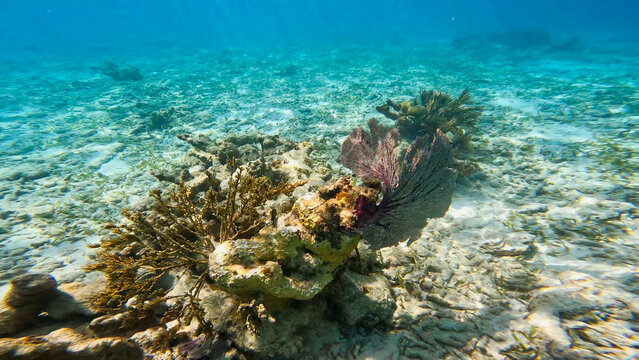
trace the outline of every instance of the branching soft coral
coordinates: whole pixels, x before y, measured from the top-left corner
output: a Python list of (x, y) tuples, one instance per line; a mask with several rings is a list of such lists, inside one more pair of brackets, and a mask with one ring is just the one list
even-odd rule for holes
[(431, 90), (422, 91), (419, 98), (415, 98), (411, 101), (405, 101), (399, 104), (389, 99), (386, 104), (376, 107), (378, 111), (387, 117), (396, 121), (397, 128), (404, 137), (412, 139), (422, 136), (432, 139), (438, 128), (445, 133), (451, 132), (454, 136), (454, 141), (456, 145), (463, 148), (470, 145), (470, 131), (476, 124), (482, 109), (478, 106), (471, 105), (470, 91), (466, 88), (457, 99), (453, 99), (448, 93)]
[(436, 130), (429, 145), (427, 138), (418, 138), (405, 152), (401, 166), (397, 157), (397, 142), (392, 130), (378, 125), (376, 121), (371, 121), (370, 133), (358, 128), (343, 142), (341, 162), (358, 176), (378, 180), (385, 185), (381, 201), (377, 204), (364, 197), (359, 198), (356, 205), (357, 227), (364, 235), (365, 240), (374, 248), (392, 245), (409, 237), (415, 238), (426, 224), (428, 218), (442, 217), (450, 206), (456, 178), (456, 171), (450, 168), (452, 160), (452, 149), (446, 136), (440, 129)]
[(88, 266), (87, 270), (104, 272), (108, 280), (106, 289), (95, 296), (95, 304), (99, 310), (106, 312), (120, 311), (126, 302), (133, 302), (134, 306), (127, 307), (137, 319), (148, 316), (156, 305), (164, 301), (167, 290), (160, 287), (161, 279), (170, 272), (181, 272), (194, 278), (193, 286), (184, 296), (188, 301), (183, 313), (167, 312), (168, 316), (177, 317), (190, 321), (194, 316), (200, 318), (197, 302), (199, 292), (207, 278), (208, 256), (220, 243), (255, 234), (266, 225), (269, 217), (260, 211), (267, 201), (283, 194), (290, 194), (300, 183), (285, 183), (274, 187), (267, 178), (255, 178), (247, 174), (246, 170), (240, 167), (232, 174), (225, 195), (219, 190), (219, 182), (211, 175), (208, 190), (200, 197), (182, 183), (168, 198), (163, 198), (159, 191), (151, 192), (157, 204), (149, 217), (140, 212), (125, 210), (124, 214), (129, 222), (119, 225), (108, 225), (114, 235), (100, 242), (96, 263)]

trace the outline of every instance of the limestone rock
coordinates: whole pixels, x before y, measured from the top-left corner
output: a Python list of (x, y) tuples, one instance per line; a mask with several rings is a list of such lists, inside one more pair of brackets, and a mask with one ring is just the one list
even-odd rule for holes
[[(317, 261), (312, 257), (304, 256), (302, 241), (295, 233), (283, 234), (267, 229), (252, 239), (244, 239), (223, 243), (211, 254), (209, 264), (209, 276), (217, 284), (230, 291), (260, 291), (281, 298), (310, 299), (322, 290), (332, 279), (332, 268)], [(279, 261), (294, 261), (300, 267), (315, 270), (315, 274), (301, 274), (291, 273), (287, 276)]]
[(40, 305), (28, 305), (17, 308), (10, 307), (5, 304), (0, 304), (0, 336), (5, 336), (14, 334), (30, 326), (34, 319), (40, 311)]
[(93, 340), (89, 340), (67, 347), (65, 351), (69, 360), (80, 359), (85, 359), (108, 360), (112, 359), (125, 360), (135, 360), (144, 358), (142, 349), (127, 341), (120, 338), (111, 337), (109, 338), (101, 338)]
[(129, 342), (130, 341), (138, 346), (148, 352), (153, 352), (162, 346), (162, 343), (168, 344), (170, 338), (167, 338), (169, 331), (165, 325), (155, 327), (149, 328), (134, 334), (129, 338)]
[(92, 298), (99, 291), (106, 286), (106, 277), (101, 276), (96, 279), (88, 283), (84, 282), (74, 282), (60, 285), (58, 289), (62, 293), (67, 293), (72, 296), (77, 306), (77, 310), (81, 315), (88, 316), (93, 316), (97, 315), (97, 311), (92, 304)]
[(304, 358), (297, 355), (312, 346), (312, 342), (321, 342), (323, 338), (334, 338), (338, 337), (337, 329), (325, 320), (327, 305), (322, 299), (315, 298), (309, 301), (300, 302), (295, 305), (269, 311), (269, 320), (265, 319), (257, 323), (258, 329), (247, 326), (243, 327), (234, 339), (235, 344), (244, 352), (258, 354), (264, 358)]
[(46, 304), (58, 298), (60, 293), (56, 290), (57, 284), (54, 278), (47, 274), (28, 273), (19, 276), (11, 280), (9, 289), (3, 298), (0, 304), (0, 336), (13, 334), (27, 328), (35, 321), (37, 316), (41, 311), (45, 310)]
[(36, 303), (45, 303), (57, 296), (57, 282), (53, 277), (47, 274), (28, 273), (18, 276), (10, 281), (10, 288), (3, 298), (3, 302), (8, 305), (15, 308)]
[(130, 314), (126, 312), (116, 314), (112, 315), (104, 315), (94, 319), (91, 321), (88, 327), (93, 333), (99, 336), (103, 336), (115, 334), (121, 332), (122, 329), (126, 321), (130, 318)]
[(386, 278), (382, 274), (361, 275), (348, 270), (340, 275), (337, 285), (331, 289), (332, 300), (340, 309), (346, 323), (352, 326), (356, 325), (371, 326), (381, 324), (389, 326), (392, 325), (393, 314), (397, 306), (393, 298), (390, 286)]
[(69, 318), (75, 315), (83, 315), (82, 310), (78, 304), (75, 300), (69, 293), (59, 292), (58, 296), (57, 296), (51, 301), (46, 304), (43, 309), (48, 315), (52, 319), (58, 321), (64, 320)]
[(497, 285), (509, 290), (519, 291), (523, 292), (532, 290), (539, 287), (539, 278), (536, 274), (519, 264), (511, 265), (513, 266), (497, 268), (495, 272), (494, 280)]
[(38, 337), (32, 336), (17, 338), (0, 339), (0, 358), (5, 359), (36, 360), (45, 359), (68, 360), (84, 360), (88, 359), (103, 360), (111, 359), (126, 360), (136, 360), (144, 358), (142, 350), (133, 344), (121, 338), (103, 338), (91, 339), (68, 328), (63, 328), (52, 332), (47, 335)]
[(277, 222), (278, 227), (267, 227), (261, 230), (259, 234), (249, 239), (238, 239), (219, 244), (209, 257), (209, 277), (224, 290), (234, 292), (260, 292), (280, 298), (303, 300), (311, 299), (321, 291), (332, 281), (336, 268), (344, 263), (357, 246), (360, 240), (359, 234), (342, 231), (354, 223), (354, 209), (357, 198), (363, 194), (373, 196), (374, 191), (352, 186), (348, 178), (344, 178), (328, 189), (320, 190), (319, 194), (310, 194), (297, 200), (292, 211)]
[(217, 328), (228, 328), (234, 325), (233, 322), (237, 310), (240, 304), (240, 301), (238, 297), (221, 290), (214, 290), (204, 287), (201, 292), (200, 297), (200, 303), (204, 310), (205, 320), (212, 324)]

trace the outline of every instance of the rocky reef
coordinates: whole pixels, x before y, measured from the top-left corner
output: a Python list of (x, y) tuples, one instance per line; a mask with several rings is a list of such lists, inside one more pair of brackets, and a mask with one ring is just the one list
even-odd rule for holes
[[(390, 163), (397, 178), (371, 177), (360, 171), (355, 171), (363, 180), (361, 186), (348, 176), (297, 196), (293, 194), (311, 179), (324, 176), (294, 164), (314, 165), (308, 156), (309, 146), (257, 134), (233, 135), (216, 145), (203, 138), (180, 136), (193, 145), (200, 165), (200, 174), (185, 182), (183, 177), (166, 196), (159, 191), (151, 192), (156, 206), (142, 211), (125, 210), (128, 223), (109, 226), (114, 234), (101, 243), (96, 263), (87, 269), (105, 272), (107, 287), (96, 296), (95, 306), (101, 311), (119, 313), (125, 328), (140, 322), (194, 324), (194, 334), (224, 334), (241, 352), (268, 356), (293, 356), (298, 350), (290, 348), (291, 338), (275, 338), (275, 334), (290, 333), (290, 337), (306, 328), (298, 317), (327, 317), (316, 311), (331, 305), (347, 314), (351, 326), (358, 324), (365, 318), (388, 326), (395, 306), (387, 289), (379, 294), (386, 299), (368, 300), (352, 292), (362, 286), (373, 289), (387, 285), (381, 276), (368, 274), (357, 249), (360, 245), (369, 252), (416, 235), (429, 217), (443, 216), (451, 200), (455, 174), (450, 168), (450, 146), (443, 133), (437, 132), (429, 148), (422, 140), (414, 142), (405, 153), (401, 165), (397, 156), (397, 143), (380, 133), (397, 133), (370, 121), (370, 133), (360, 129), (353, 134), (377, 139), (377, 145), (389, 151), (372, 153), (367, 145), (349, 138), (342, 149), (342, 162), (347, 166), (353, 165), (350, 159), (358, 153), (368, 153), (368, 163)], [(227, 309), (224, 317), (212, 313), (211, 304)], [(407, 221), (411, 207), (419, 209), (413, 221)], [(354, 314), (347, 304), (352, 301), (361, 302)], [(246, 156), (237, 158), (242, 146)], [(432, 200), (430, 204), (421, 203), (424, 198)], [(367, 309), (381, 307), (381, 313)], [(385, 181), (382, 188), (374, 180)], [(220, 181), (214, 173), (223, 174)]]
[[(103, 336), (159, 325), (172, 334), (190, 327), (192, 342), (201, 334), (207, 339), (221, 335), (243, 354), (260, 357), (293, 356), (304, 348), (310, 319), (327, 322), (321, 326), (335, 327), (326, 317), (332, 312), (342, 312), (350, 326), (363, 324), (389, 326), (395, 307), (387, 282), (380, 274), (370, 274), (359, 250), (370, 252), (408, 238), (424, 225), (427, 217), (443, 216), (450, 203), (455, 174), (450, 168), (450, 146), (444, 134), (437, 131), (429, 148), (422, 138), (411, 145), (399, 163), (396, 132), (371, 120), (369, 133), (359, 128), (346, 141), (342, 149), (342, 162), (363, 179), (357, 180), (347, 176), (326, 184), (327, 172), (309, 156), (311, 145), (292, 142), (279, 137), (256, 134), (231, 135), (217, 144), (203, 137), (179, 136), (193, 146), (193, 158), (198, 164), (177, 177), (157, 175), (158, 179), (174, 182), (166, 191), (151, 191), (152, 203), (140, 210), (124, 209), (125, 223), (107, 225), (112, 233), (99, 244), (95, 262), (87, 267), (87, 271), (100, 271), (106, 275), (106, 286), (94, 294), (92, 305), (98, 313), (114, 314), (94, 319), (87, 328), (94, 333)], [(368, 165), (390, 166), (387, 174), (372, 177), (353, 165), (352, 158), (365, 153)], [(28, 320), (44, 308), (39, 304), (16, 315), (2, 317), (5, 321), (28, 325)], [(408, 231), (397, 232), (397, 225), (407, 224), (405, 213), (413, 206), (416, 210), (431, 206), (431, 210), (420, 210)], [(34, 274), (27, 276), (38, 277), (55, 292), (55, 280)], [(13, 291), (8, 294), (13, 311), (19, 294)], [(313, 182), (316, 189), (296, 190)], [(363, 296), (360, 289), (370, 289), (371, 297)], [(171, 344), (156, 345), (154, 349), (167, 349)], [(422, 203), (423, 198), (432, 199), (431, 205)], [(373, 145), (361, 139), (376, 139)], [(23, 329), (15, 328), (6, 334), (16, 333)], [(388, 151), (373, 152), (375, 146)]]

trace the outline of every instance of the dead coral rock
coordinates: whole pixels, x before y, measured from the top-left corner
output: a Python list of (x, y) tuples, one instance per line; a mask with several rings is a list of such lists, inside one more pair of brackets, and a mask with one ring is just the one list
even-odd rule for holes
[(44, 306), (43, 311), (45, 311), (52, 320), (61, 321), (69, 318), (75, 315), (82, 314), (83, 311), (75, 300), (69, 293), (59, 292), (59, 295), (57, 296), (51, 301)]
[(28, 305), (17, 308), (13, 308), (5, 304), (0, 304), (0, 336), (4, 336), (11, 335), (23, 330), (31, 325), (31, 324), (40, 311), (40, 305)]
[(410, 247), (396, 246), (383, 248), (380, 251), (382, 262), (382, 267), (387, 268), (401, 266), (414, 265), (416, 262), (416, 258), (417, 256), (414, 250)]
[(335, 287), (331, 288), (332, 300), (339, 308), (347, 324), (352, 325), (373, 326), (381, 324), (388, 326), (392, 326), (393, 315), (397, 306), (394, 300), (390, 286), (386, 278), (380, 274), (363, 275), (355, 273), (351, 271), (346, 271), (341, 274)]
[(27, 305), (36, 304), (43, 304), (49, 301), (58, 295), (57, 290), (57, 282), (53, 277), (47, 274), (28, 273), (18, 276), (10, 281), (10, 288), (3, 298), (3, 302), (8, 305), (15, 308)]
[(135, 344), (139, 347), (143, 349), (148, 353), (154, 352), (157, 350), (161, 350), (163, 345), (168, 345), (170, 339), (166, 337), (169, 336), (169, 332), (166, 326), (162, 325), (143, 330), (132, 335), (129, 339), (129, 341)]
[(213, 140), (206, 136), (201, 134), (198, 135), (184, 134), (177, 135), (178, 139), (182, 140), (190, 144), (194, 148), (198, 150), (202, 151), (208, 154), (215, 154), (217, 151), (217, 146)]
[(354, 223), (354, 209), (357, 198), (363, 194), (375, 194), (374, 190), (352, 187), (348, 179), (344, 179), (333, 187), (334, 191), (329, 189), (322, 192), (324, 199), (317, 194), (309, 194), (301, 198), (295, 203), (291, 212), (278, 221), (278, 228), (270, 227), (264, 228), (258, 235), (248, 239), (239, 239), (219, 244), (211, 254), (209, 260), (209, 277), (221, 288), (228, 291), (257, 291), (280, 298), (306, 300), (316, 296), (332, 279), (336, 268), (343, 264), (359, 243), (360, 237), (355, 233), (343, 231)]
[(267, 310), (270, 320), (262, 320), (258, 322), (258, 328), (244, 327), (234, 340), (239, 349), (250, 354), (259, 354), (259, 358), (305, 358), (300, 356), (301, 352), (308, 349), (314, 343), (321, 343), (323, 337), (338, 338), (337, 329), (325, 320), (325, 314), (327, 310), (327, 304), (319, 298), (311, 301), (301, 302), (295, 306), (285, 307), (271, 312)]
[[(221, 164), (225, 164), (229, 161), (233, 159), (241, 160), (242, 155), (237, 146), (232, 143), (224, 142), (218, 147), (217, 154), (218, 159)], [(241, 164), (241, 162), (237, 164)]]
[(57, 290), (57, 283), (54, 278), (47, 274), (28, 273), (19, 276), (11, 280), (9, 289), (3, 298), (0, 304), (0, 335), (10, 335), (27, 328), (35, 321), (38, 314), (43, 311), (48, 303), (57, 298), (60, 294)]
[[(209, 189), (211, 185), (211, 178), (204, 172), (202, 172), (197, 174), (194, 178), (184, 183), (193, 193), (200, 193), (205, 191)], [(215, 185), (216, 185), (220, 182), (217, 180), (213, 180)]]
[(228, 329), (234, 326), (233, 319), (237, 317), (236, 312), (240, 304), (240, 301), (238, 297), (225, 291), (211, 289), (207, 287), (204, 287), (201, 292), (199, 299), (204, 312), (205, 320), (212, 324), (215, 328), (224, 329)]
[(340, 229), (354, 229), (357, 221), (356, 213), (356, 209), (359, 199), (365, 199), (366, 201), (375, 202), (379, 192), (375, 189), (365, 187), (353, 186), (350, 177), (343, 177), (334, 183), (326, 185), (318, 189), (317, 195), (309, 196), (302, 198), (295, 206), (293, 212), (304, 226), (312, 231), (331, 232), (337, 231)]
[(250, 144), (259, 144), (265, 156), (288, 151), (296, 147), (296, 143), (293, 141), (282, 137), (278, 135), (272, 135), (262, 134), (256, 131), (251, 131), (249, 132), (235, 134), (231, 134), (223, 141), (226, 142), (231, 143), (239, 147)]
[[(245, 359), (245, 357), (236, 352), (235, 355), (229, 354), (230, 350), (230, 344), (220, 336), (207, 336), (203, 334), (181, 343), (178, 347), (178, 352), (180, 357), (187, 359), (217, 359), (221, 360), (226, 359), (234, 359), (236, 360)], [(228, 353), (231, 357), (227, 357)]]
[(17, 338), (0, 339), (0, 358), (22, 360), (31, 359), (36, 360), (45, 359), (68, 360), (85, 360), (89, 359), (104, 360), (116, 359), (121, 360), (137, 360), (143, 358), (143, 351), (132, 343), (120, 338), (105, 338), (91, 339), (68, 328), (63, 328), (52, 332), (47, 335), (38, 337), (32, 336)]
[(497, 268), (495, 271), (494, 280), (497, 285), (509, 290), (524, 292), (533, 290), (534, 289), (540, 287), (539, 282), (539, 276), (531, 271), (518, 264), (514, 264), (507, 268)]
[(275, 161), (277, 161), (277, 169), (285, 174), (289, 181), (294, 181), (307, 180), (313, 172), (312, 163), (309, 158), (312, 148), (308, 143), (303, 142), (293, 147), (286, 147), (286, 152), (282, 152)]
[[(287, 299), (278, 299), (274, 297), (269, 297), (268, 306), (257, 301), (243, 303), (241, 299), (248, 299), (246, 297), (204, 287), (200, 295), (200, 302), (204, 311), (205, 318), (217, 329), (223, 329), (227, 336), (232, 337), (234, 345), (243, 352), (255, 355), (259, 358), (290, 358), (304, 350), (306, 343), (305, 335), (312, 329), (320, 332), (325, 329), (328, 334), (330, 330), (324, 316), (326, 305), (321, 299), (315, 299), (298, 303), (294, 306), (287, 306)], [(193, 349), (199, 350), (207, 345), (207, 340), (202, 338), (191, 341), (180, 346), (180, 353), (187, 355), (193, 355)], [(215, 339), (210, 343), (210, 355), (219, 353), (219, 349), (226, 351), (225, 343)], [(227, 357), (219, 358), (242, 358), (227, 352)]]
[[(256, 132), (233, 134), (224, 139), (213, 141), (204, 136), (196, 136), (185, 134), (177, 136), (183, 140), (189, 142), (194, 148), (190, 154), (206, 166), (207, 170), (215, 173), (220, 170), (217, 166), (217, 161), (211, 164), (211, 159), (218, 159), (222, 166), (229, 160), (236, 159), (236, 165), (245, 166), (251, 176), (258, 177), (264, 176), (270, 179), (273, 184), (280, 184), (289, 181), (304, 181), (307, 185), (302, 185), (294, 192), (294, 197), (298, 197), (324, 184), (328, 179), (332, 178), (333, 172), (329, 164), (325, 161), (310, 156), (313, 150), (312, 144), (304, 142), (298, 143), (276, 135), (267, 135)], [(160, 178), (175, 181), (177, 177), (163, 174)]]
[(68, 355), (69, 360), (80, 359), (84, 359), (109, 360), (113, 359), (124, 360), (135, 360), (142, 359), (144, 354), (140, 348), (122, 338), (111, 337), (109, 338), (101, 338), (93, 340), (89, 340), (67, 347), (65, 351)]
[(320, 262), (307, 266), (315, 269), (315, 274), (298, 274), (287, 269), (286, 274), (281, 264), (289, 264), (294, 258), (298, 262), (303, 262), (295, 258), (303, 255), (303, 244), (301, 238), (293, 232), (288, 234), (277, 232), (267, 229), (251, 239), (241, 239), (220, 244), (210, 256), (209, 276), (216, 284), (229, 291), (258, 291), (281, 298), (290, 298), (303, 300), (311, 298), (321, 291), (332, 279), (332, 268)]
[(60, 359), (63, 354), (66, 347), (66, 345), (48, 341), (42, 337), (24, 337), (22, 338), (0, 338), (0, 358), (7, 360), (28, 360), (51, 359)]
[(109, 315), (104, 315), (96, 318), (91, 321), (88, 327), (90, 331), (99, 336), (105, 336), (117, 334), (122, 332), (124, 328), (127, 321), (130, 320), (131, 316), (128, 312), (117, 313), (119, 314)]
[(276, 135), (268, 135), (259, 133), (255, 131), (245, 133), (231, 134), (224, 139), (218, 140), (214, 145), (208, 144), (204, 147), (201, 141), (196, 141), (187, 135), (181, 135), (181, 139), (189, 142), (197, 148), (208, 152), (217, 156), (221, 164), (225, 164), (234, 157), (239, 165), (262, 158), (266, 158), (281, 154), (296, 148), (297, 144), (295, 142)]

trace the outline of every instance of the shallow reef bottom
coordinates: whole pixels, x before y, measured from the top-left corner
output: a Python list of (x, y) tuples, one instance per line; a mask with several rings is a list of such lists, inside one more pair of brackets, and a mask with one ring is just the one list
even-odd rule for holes
[[(112, 66), (100, 59), (77, 61), (61, 59), (22, 68), (2, 61), (0, 90), (12, 97), (0, 104), (0, 155), (8, 166), (0, 168), (0, 285), (0, 359), (241, 359), (280, 358), (361, 359), (519, 359), (550, 358), (589, 359), (638, 357), (636, 264), (639, 260), (637, 202), (637, 88), (627, 75), (639, 72), (637, 57), (630, 50), (617, 62), (620, 45), (588, 44), (588, 52), (551, 54), (530, 49), (520, 50), (393, 47), (388, 50), (354, 47), (299, 52), (230, 51), (153, 57), (118, 54)], [(455, 191), (447, 209), (384, 234), (384, 226), (367, 228), (382, 237), (411, 231), (411, 241), (364, 241), (366, 226), (384, 224), (385, 206), (409, 184), (407, 173), (376, 171), (386, 175), (373, 179), (355, 162), (386, 154), (390, 168), (419, 163), (411, 143), (443, 126), (451, 144), (464, 144), (439, 179), (457, 172)], [(342, 143), (358, 145), (373, 138), (394, 144), (340, 159)], [(420, 126), (415, 121), (443, 121), (428, 110), (453, 111), (467, 119)], [(406, 222), (423, 209), (393, 214)], [(117, 258), (99, 270), (101, 256)], [(119, 69), (128, 73), (125, 79), (110, 74)], [(367, 128), (365, 120), (373, 116), (380, 121)], [(99, 253), (110, 240), (114, 251)], [(383, 136), (368, 136), (376, 125)], [(460, 110), (471, 94), (473, 106)], [(421, 89), (447, 89), (453, 96), (438, 92)], [(111, 294), (96, 304), (96, 295)], [(401, 126), (397, 134), (384, 127)], [(239, 208), (226, 208), (232, 198)]]

